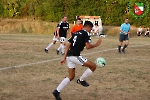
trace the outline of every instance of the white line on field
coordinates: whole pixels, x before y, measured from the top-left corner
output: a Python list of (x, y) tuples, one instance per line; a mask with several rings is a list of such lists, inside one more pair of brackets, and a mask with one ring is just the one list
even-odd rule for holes
[[(25, 64), (14, 66), (8, 67), (0, 68), (0, 71), (9, 69), (14, 68), (16, 68), (28, 66), (38, 64), (49, 62), (56, 61), (56, 60), (60, 60), (62, 58), (54, 58), (56, 59), (47, 60), (38, 62)], [(116, 48), (111, 48), (113, 49), (108, 49), (99, 51), (93, 52), (82, 54), (83, 55), (88, 55), (96, 53), (110, 51), (118, 49)], [(132, 47), (136, 47), (143, 46), (150, 45), (150, 44), (147, 44), (143, 45), (139, 45), (129, 46)]]

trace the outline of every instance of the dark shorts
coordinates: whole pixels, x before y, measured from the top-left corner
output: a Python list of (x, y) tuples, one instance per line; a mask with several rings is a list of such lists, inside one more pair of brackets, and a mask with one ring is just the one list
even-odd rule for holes
[(147, 31), (146, 35), (149, 35), (150, 33), (148, 32)]
[(142, 33), (143, 32), (138, 32), (138, 36), (140, 36)]
[(128, 40), (129, 40), (129, 39), (128, 35), (126, 35), (120, 34), (119, 41), (122, 42)]

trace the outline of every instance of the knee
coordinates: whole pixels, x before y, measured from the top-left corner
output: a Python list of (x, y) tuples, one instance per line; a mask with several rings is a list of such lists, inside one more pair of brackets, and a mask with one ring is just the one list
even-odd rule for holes
[(90, 68), (90, 70), (94, 72), (96, 69), (96, 65), (94, 63)]
[(68, 76), (69, 80), (72, 81), (73, 80), (75, 76)]
[(129, 42), (127, 42), (126, 44), (128, 47), (129, 43)]

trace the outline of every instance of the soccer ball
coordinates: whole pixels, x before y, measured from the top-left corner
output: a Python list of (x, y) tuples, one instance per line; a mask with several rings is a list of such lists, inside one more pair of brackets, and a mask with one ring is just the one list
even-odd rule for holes
[(104, 67), (106, 64), (106, 62), (104, 58), (100, 57), (98, 57), (95, 62), (96, 66), (99, 67)]

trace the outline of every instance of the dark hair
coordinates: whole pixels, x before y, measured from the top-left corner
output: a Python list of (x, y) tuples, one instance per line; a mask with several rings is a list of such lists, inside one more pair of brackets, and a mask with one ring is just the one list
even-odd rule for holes
[(84, 26), (85, 27), (89, 26), (92, 27), (93, 27), (93, 23), (89, 21), (85, 21)]
[(129, 18), (124, 18), (127, 19)]
[(81, 20), (81, 18), (77, 18), (76, 20)]
[(68, 16), (63, 16), (62, 19), (65, 17), (66, 17)]

